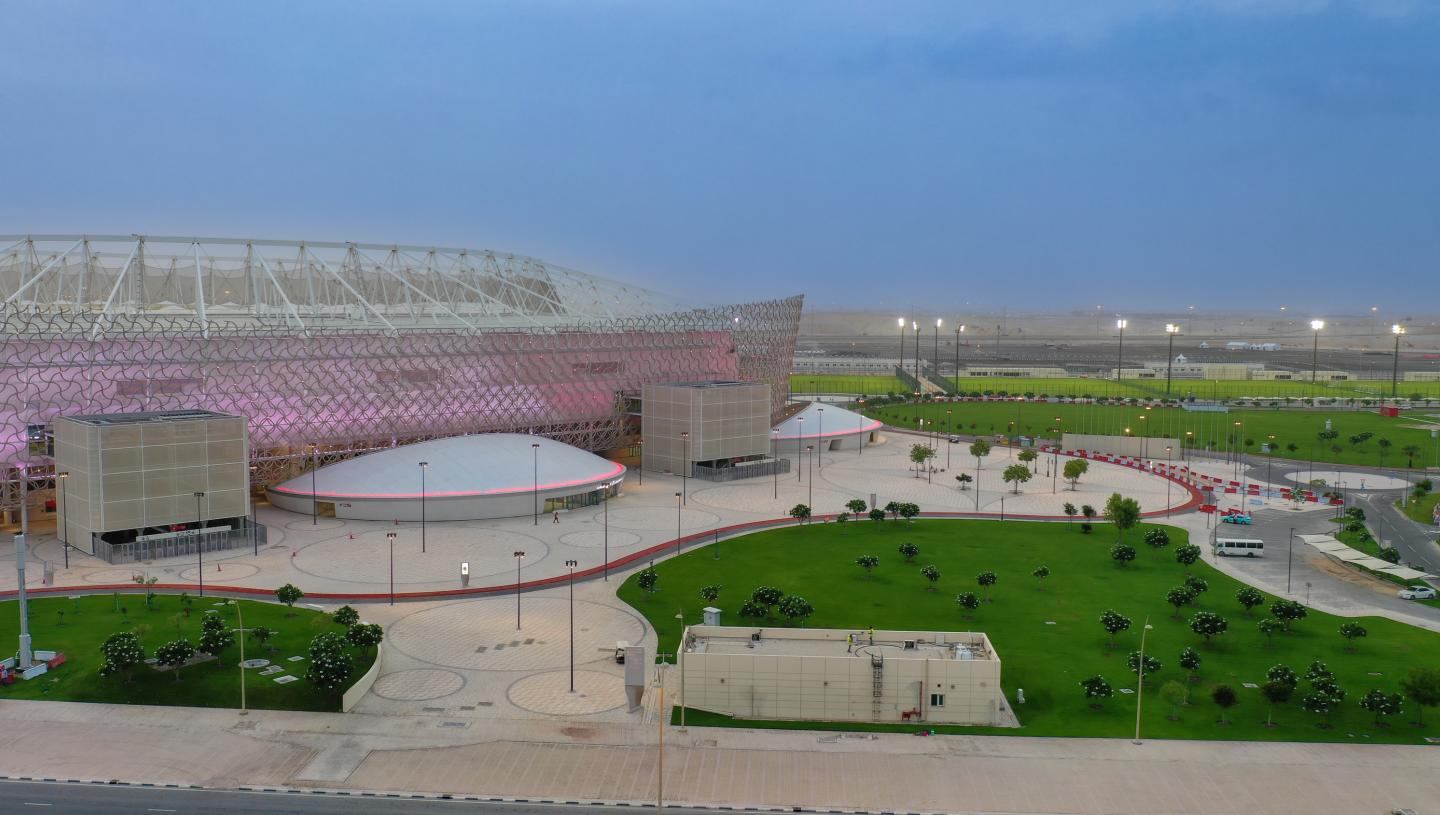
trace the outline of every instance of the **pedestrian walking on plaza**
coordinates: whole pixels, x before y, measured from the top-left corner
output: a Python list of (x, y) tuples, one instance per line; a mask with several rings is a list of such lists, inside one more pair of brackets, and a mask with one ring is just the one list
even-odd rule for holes
[(560, 523), (559, 515), (557, 510), (553, 514), (553, 520), (552, 522), (556, 524)]
[(874, 641), (875, 629), (871, 626), (868, 631), (869, 645), (874, 645)]
[(854, 635), (854, 633), (847, 634), (847, 654), (853, 652), (854, 640)]

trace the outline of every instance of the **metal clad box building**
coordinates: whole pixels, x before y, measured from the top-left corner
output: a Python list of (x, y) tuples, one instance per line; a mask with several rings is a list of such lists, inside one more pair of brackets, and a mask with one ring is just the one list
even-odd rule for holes
[(642, 391), (643, 466), (647, 469), (694, 475), (691, 465), (762, 459), (768, 454), (770, 442), (770, 387), (768, 383), (722, 381), (692, 383), (646, 384)]

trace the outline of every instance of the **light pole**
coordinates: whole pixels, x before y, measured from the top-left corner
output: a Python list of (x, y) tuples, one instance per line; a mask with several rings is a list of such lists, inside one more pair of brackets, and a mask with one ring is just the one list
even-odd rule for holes
[(196, 532), (195, 537), (197, 545), (199, 594), (200, 598), (204, 596), (203, 570), (203, 535), (201, 531), (203, 522), (201, 510), (201, 501), (207, 494), (203, 491), (194, 491), (193, 495), (196, 501)]
[(858, 424), (860, 432), (858, 439), (858, 454), (863, 456), (864, 443), (865, 439), (865, 421), (866, 417), (863, 413), (865, 401), (863, 397), (858, 400), (860, 408), (858, 415)]
[(1288, 596), (1291, 592), (1291, 582), (1293, 558), (1293, 548), (1295, 533), (1293, 526), (1290, 530), (1287, 546), (1287, 585), (1286, 592)]
[(813, 471), (814, 453), (815, 445), (806, 445), (807, 459), (811, 466), (811, 472), (808, 481), (808, 491), (807, 506), (813, 510)]
[(238, 634), (240, 657), (239, 665), (240, 675), (240, 694), (241, 704), (240, 715), (248, 715), (246, 695), (246, 687), (244, 645), (245, 633), (249, 630), (244, 627), (243, 620), (243, 613), (240, 603), (235, 600), (229, 600), (228, 604), (234, 606), (236, 611), (238, 627), (234, 629)]
[(1269, 498), (1273, 482), (1271, 478), (1273, 464), (1274, 450), (1274, 441), (1276, 437), (1274, 434), (1267, 434), (1267, 465), (1266, 494)]
[(778, 438), (779, 428), (772, 428), (771, 434), (772, 442), (772, 462), (773, 500), (778, 500)]
[(1179, 325), (1167, 323), (1164, 327), (1168, 337), (1167, 364), (1167, 374), (1166, 393), (1167, 397), (1171, 395), (1172, 380), (1174, 356), (1173, 353), (1173, 342), (1175, 335), (1181, 330)]
[(955, 357), (954, 374), (955, 384), (955, 392), (959, 393), (959, 385), (960, 347), (961, 343), (960, 336), (965, 330), (965, 325), (961, 324), (956, 328)]
[(1395, 338), (1394, 356), (1392, 362), (1392, 400), (1396, 400), (1398, 396), (1398, 362), (1399, 358), (1401, 337), (1406, 333), (1405, 326), (1398, 324), (1392, 324), (1391, 331)]
[(638, 458), (638, 465), (639, 485), (643, 487), (643, 439), (638, 441), (636, 445), (640, 448)]
[(604, 582), (608, 582), (608, 505), (609, 493), (612, 486), (610, 482), (601, 483), (602, 495), (603, 540), (603, 554), (604, 560), (602, 569)]
[(1063, 437), (1061, 430), (1062, 420), (1061, 416), (1055, 417), (1056, 425), (1056, 443), (1053, 451), (1052, 472), (1052, 494), (1056, 494), (1058, 487), (1058, 474), (1059, 470), (1058, 459), (1058, 453)]
[(1132, 744), (1138, 745), (1142, 743), (1140, 735), (1140, 727), (1143, 696), (1143, 685), (1145, 661), (1145, 643), (1147, 631), (1152, 629), (1147, 617), (1143, 627), (1139, 653), (1138, 678), (1136, 690), (1137, 700), (1135, 736)]
[(683, 457), (681, 474), (682, 482), (682, 503), (688, 503), (688, 476), (691, 466), (688, 453), (689, 431), (682, 431), (681, 434), (683, 445)]
[(1312, 348), (1312, 397), (1318, 389), (1318, 340), (1319, 332), (1325, 328), (1325, 320), (1315, 319), (1310, 322), (1310, 326), (1314, 334), (1314, 338)]
[(803, 428), (804, 416), (797, 417), (798, 428), (796, 440), (797, 445), (796, 456), (797, 483), (803, 480), (802, 475), (801, 447), (803, 442)]
[(310, 443), (311, 459), (312, 505), (312, 525), (318, 525), (318, 494), (316, 484), (316, 472), (318, 468), (318, 446), (314, 443)]
[(953, 445), (952, 412), (951, 408), (946, 410), (947, 458), (947, 472), (951, 465), (951, 448)]
[(900, 350), (898, 367), (903, 370), (905, 361), (904, 343), (905, 333), (905, 319), (901, 317), (897, 319), (900, 335)]
[(525, 555), (524, 550), (518, 550), (513, 553), (516, 564), (517, 576), (515, 588), (517, 631), (521, 630), (521, 565)]
[(1171, 516), (1171, 474), (1170, 469), (1172, 446), (1166, 445), (1165, 450), (1167, 455), (1166, 460), (1167, 465), (1165, 475), (1167, 487), (1166, 514), (1167, 518)]
[(568, 571), (569, 597), (570, 612), (569, 616), (570, 630), (570, 692), (575, 693), (574, 624), (574, 571), (578, 563), (575, 559), (564, 561)]
[(421, 485), (421, 522), (422, 544), (422, 554), (426, 552), (426, 474), (429, 465), (427, 461), (422, 461), (418, 463), (420, 469)]
[(677, 500), (676, 507), (677, 512), (676, 517), (677, 528), (676, 551), (677, 557), (681, 552), (681, 532), (682, 528), (681, 524), (682, 512), (682, 494), (677, 492), (675, 496)]
[(389, 595), (389, 605), (393, 606), (395, 593), (394, 586), (394, 547), (397, 533), (392, 531), (387, 533), (387, 537), (389, 545), (389, 582), (390, 586)]
[[(252, 556), (258, 557), (258, 513), (254, 502), (253, 491), (247, 496), (250, 511), (250, 515), (252, 546)], [(249, 467), (251, 481), (247, 485), (247, 489), (253, 490), (252, 485), (254, 481), (257, 468), (254, 464)]]
[(1193, 431), (1187, 431), (1185, 433), (1185, 439), (1182, 443), (1182, 462), (1187, 460), (1186, 455), (1185, 446), (1189, 446), (1193, 447)]
[(675, 615), (681, 629), (681, 637), (678, 660), (681, 676), (679, 698), (680, 715), (681, 719), (680, 724), (681, 729), (685, 728), (685, 663), (686, 631), (682, 612)]
[[(1236, 453), (1235, 460), (1234, 478), (1240, 479), (1243, 468), (1241, 459), (1243, 455), (1243, 421), (1234, 421), (1235, 430), (1234, 449)], [(1242, 492), (1242, 506), (1244, 502), (1243, 490)]]
[(938, 335), (943, 322), (942, 318), (937, 318), (935, 322), (934, 345), (932, 364), (938, 373), (939, 360), (938, 353)]
[(1148, 416), (1143, 414), (1137, 418), (1142, 423), (1140, 426), (1142, 437), (1142, 455), (1141, 453), (1142, 464), (1148, 457)]
[(57, 472), (56, 477), (60, 484), (61, 501), (60, 506), (60, 526), (62, 549), (64, 553), (65, 570), (69, 568), (68, 547), (68, 505), (66, 493), (66, 482), (69, 476), (69, 472)]
[[(915, 344), (915, 377), (917, 384), (919, 380), (920, 366), (920, 332), (917, 321), (912, 320), (911, 325), (916, 337)], [(918, 406), (918, 395), (917, 397), (917, 408)]]
[(532, 494), (533, 516), (533, 525), (538, 526), (538, 451), (540, 446), (538, 442), (531, 444), (532, 452)]
[[(823, 444), (824, 435), (823, 430), (823, 416), (824, 408), (817, 408), (818, 415), (817, 446)], [(817, 453), (816, 466), (823, 469), (823, 447), (820, 447)]]
[(1124, 319), (1117, 319), (1116, 324), (1119, 334), (1119, 340), (1117, 354), (1117, 363), (1116, 378), (1117, 382), (1123, 378), (1123, 332), (1128, 324), (1128, 320)]

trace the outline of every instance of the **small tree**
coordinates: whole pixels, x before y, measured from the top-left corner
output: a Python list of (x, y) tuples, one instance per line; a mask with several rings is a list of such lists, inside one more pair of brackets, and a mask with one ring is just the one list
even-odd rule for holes
[(1259, 591), (1252, 587), (1246, 586), (1237, 590), (1236, 595), (1236, 600), (1244, 607), (1246, 615), (1250, 615), (1253, 608), (1265, 604), (1264, 595)]
[(1301, 705), (1304, 710), (1322, 717), (1319, 726), (1323, 729), (1328, 729), (1330, 725), (1328, 719), (1336, 701), (1323, 691), (1316, 690), (1307, 694), (1302, 698)]
[(1198, 671), (1202, 663), (1201, 655), (1192, 647), (1187, 646), (1180, 652), (1178, 661), (1179, 665), (1187, 671), (1187, 685), (1196, 681)]
[(1192, 565), (1199, 559), (1202, 553), (1199, 546), (1192, 544), (1185, 544), (1176, 548), (1175, 553), (1176, 561), (1186, 567), (1187, 573)]
[(1074, 492), (1077, 488), (1078, 482), (1083, 475), (1088, 471), (1088, 461), (1076, 458), (1068, 460), (1062, 468), (1062, 477), (1070, 483), (1070, 489)]
[(1187, 587), (1182, 585), (1174, 587), (1167, 592), (1165, 600), (1175, 608), (1175, 614), (1171, 617), (1179, 620), (1181, 616), (1180, 611), (1182, 607), (1191, 603), (1194, 598), (1193, 592)]
[(1094, 507), (1088, 504), (1084, 504), (1081, 508), (1080, 512), (1087, 522), (1092, 522), (1097, 516), (1097, 512)]
[(886, 518), (886, 512), (882, 509), (877, 508), (869, 510), (868, 515), (869, 519), (876, 522), (883, 522)]
[(917, 443), (912, 445), (909, 452), (909, 459), (914, 466), (915, 476), (917, 479), (925, 469), (927, 462), (935, 455), (935, 451), (926, 444)]
[(1116, 636), (1131, 627), (1132, 621), (1127, 617), (1112, 609), (1102, 612), (1100, 619), (1102, 626), (1110, 636), (1109, 647), (1113, 648), (1116, 644)]
[(1415, 704), (1416, 716), (1415, 724), (1420, 725), (1423, 721), (1423, 709), (1427, 707), (1440, 706), (1440, 668), (1412, 666), (1409, 670), (1405, 679), (1399, 685), (1406, 695)]
[(769, 614), (769, 609), (764, 605), (751, 600), (746, 600), (742, 604), (738, 612), (740, 616), (748, 618), (763, 619), (768, 618)]
[(1267, 681), (1278, 682), (1285, 684), (1293, 688), (1299, 685), (1299, 677), (1289, 666), (1282, 664), (1276, 664), (1267, 670), (1266, 677)]
[(1017, 456), (1017, 460), (1030, 467), (1033, 473), (1035, 469), (1034, 463), (1038, 457), (1037, 451), (1030, 449), (1023, 449)]
[(335, 623), (348, 628), (359, 621), (359, 616), (357, 611), (349, 605), (345, 605), (336, 610), (332, 615)]
[(1239, 700), (1237, 695), (1233, 688), (1225, 684), (1219, 684), (1213, 689), (1211, 695), (1212, 700), (1221, 710), (1221, 717), (1219, 721), (1221, 725), (1229, 724), (1226, 717), (1229, 708), (1237, 704)]
[[(1161, 670), (1162, 664), (1159, 659), (1150, 654), (1144, 654), (1144, 676), (1151, 676)], [(1127, 665), (1131, 671), (1137, 674), (1137, 678), (1140, 678), (1141, 658), (1141, 654), (1138, 650), (1130, 653), (1127, 659)]]
[(1067, 522), (1073, 522), (1074, 517), (1078, 514), (1078, 510), (1073, 503), (1067, 502), (1063, 506), (1063, 512), (1067, 517)]
[(1347, 642), (1345, 650), (1352, 652), (1356, 650), (1354, 643), (1357, 639), (1362, 638), (1368, 635), (1368, 631), (1362, 626), (1354, 622), (1344, 622), (1339, 628), (1339, 633)]
[(1159, 691), (1161, 698), (1171, 708), (1166, 717), (1168, 721), (1179, 721), (1178, 713), (1180, 708), (1188, 703), (1188, 689), (1172, 679), (1163, 684)]
[(186, 639), (182, 638), (161, 645), (155, 652), (155, 659), (161, 666), (175, 670), (175, 682), (180, 682), (180, 668), (186, 664), (195, 654), (195, 647)]
[(974, 480), (972, 476), (963, 473), (955, 476), (959, 491), (960, 490), (967, 490), (970, 483)]
[(912, 521), (920, 512), (920, 508), (918, 504), (911, 502), (901, 502), (897, 508), (898, 514), (907, 521)]
[(1099, 674), (1079, 681), (1085, 698), (1091, 700), (1090, 707), (1094, 709), (1101, 709), (1102, 705), (1097, 700), (1110, 698), (1113, 694), (1113, 689), (1106, 679)]
[(1040, 586), (1043, 588), (1043, 584), (1046, 578), (1050, 575), (1050, 571), (1047, 566), (1043, 565), (1038, 567), (1032, 572), (1032, 576), (1036, 578)]
[(648, 593), (655, 593), (658, 589), (658, 574), (652, 566), (650, 566), (637, 573), (637, 584), (640, 589)]
[(304, 597), (304, 592), (292, 584), (288, 583), (275, 590), (275, 594), (276, 598), (290, 609), (285, 616), (290, 617), (296, 616), (293, 610), (294, 604)]
[(723, 587), (720, 585), (708, 585), (703, 587), (699, 591), (699, 595), (701, 599), (709, 603), (713, 603), (717, 601)]
[(1208, 582), (1196, 575), (1188, 575), (1184, 584), (1193, 594), (1196, 602), (1198, 602), (1200, 595), (1208, 591)]
[(1282, 704), (1288, 701), (1294, 692), (1294, 686), (1280, 681), (1271, 680), (1262, 684), (1259, 689), (1262, 697), (1267, 703), (1267, 719), (1264, 727), (1274, 727), (1273, 720), (1273, 710), (1275, 705)]
[(1025, 464), (1016, 464), (1006, 467), (1002, 474), (1002, 481), (1014, 484), (1013, 493), (1018, 494), (1020, 485), (1029, 481), (1033, 475), (1030, 470)]
[(1268, 616), (1257, 621), (1257, 627), (1260, 631), (1267, 639), (1267, 645), (1273, 645), (1273, 634), (1283, 629), (1283, 622)]
[(1153, 528), (1146, 531), (1143, 538), (1145, 543), (1157, 552), (1171, 543), (1170, 537), (1164, 529), (1158, 528)]
[(1135, 559), (1137, 554), (1134, 547), (1124, 544), (1115, 544), (1110, 551), (1110, 557), (1122, 567)]
[(789, 515), (799, 523), (806, 522), (811, 516), (811, 508), (805, 504), (801, 503), (796, 505), (789, 510)]
[(101, 651), (103, 662), (99, 672), (102, 677), (108, 677), (124, 671), (127, 683), (133, 679), (133, 668), (143, 660), (144, 656), (138, 636), (131, 632), (120, 632), (109, 636), (101, 645)]
[(1206, 611), (1200, 611), (1192, 615), (1189, 626), (1194, 633), (1202, 635), (1207, 643), (1215, 636), (1223, 634), (1228, 628), (1228, 622), (1218, 614)]
[(1382, 717), (1396, 714), (1400, 712), (1403, 701), (1403, 697), (1399, 694), (1387, 694), (1377, 689), (1371, 689), (1361, 697), (1358, 703), (1361, 708), (1371, 712), (1375, 717), (1374, 722), (1379, 727), (1388, 727), (1388, 723), (1384, 722)]
[(980, 604), (979, 598), (972, 592), (964, 592), (956, 596), (955, 600), (965, 612), (965, 619), (971, 619), (971, 612), (979, 608)]
[(354, 667), (344, 647), (344, 642), (339, 635), (332, 632), (325, 632), (314, 637), (309, 647), (309, 665), (306, 678), (318, 687), (332, 693), (338, 693), (344, 689)]
[(1105, 506), (1104, 514), (1106, 519), (1116, 527), (1117, 533), (1117, 540), (1123, 540), (1123, 533), (1133, 527), (1140, 520), (1141, 510), (1139, 502), (1132, 498), (1126, 498), (1117, 493), (1112, 493)]
[(371, 649), (378, 645), (384, 638), (384, 631), (380, 625), (372, 623), (362, 623), (350, 626), (346, 632), (346, 641), (358, 648)]
[(274, 636), (275, 630), (262, 626), (254, 627), (250, 632), (250, 636), (259, 644), (262, 649), (269, 651), (274, 651), (273, 647), (268, 645), (268, 640)]
[(855, 563), (860, 566), (865, 570), (867, 578), (871, 576), (872, 571), (878, 566), (879, 560), (877, 556), (871, 555), (862, 555), (856, 559)]
[(765, 617), (770, 617), (772, 609), (780, 603), (784, 595), (782, 591), (775, 587), (771, 586), (759, 586), (752, 593), (751, 601), (757, 603), (766, 609)]
[(930, 584), (927, 590), (931, 591), (935, 591), (935, 585), (939, 580), (941, 575), (938, 567), (932, 564), (923, 567), (920, 571)]
[(778, 610), (790, 623), (803, 625), (805, 619), (814, 613), (814, 607), (802, 597), (798, 595), (791, 594), (784, 597), (778, 605)]
[(212, 610), (206, 612), (202, 620), (202, 629), (199, 644), (199, 651), (218, 659), (224, 651), (235, 643), (234, 633), (228, 629), (222, 616)]
[(1272, 616), (1283, 622), (1285, 631), (1290, 631), (1292, 623), (1305, 618), (1308, 612), (1304, 605), (1296, 601), (1283, 599), (1279, 599), (1270, 604), (1269, 610)]
[(919, 554), (920, 550), (918, 546), (911, 542), (901, 543), (897, 551), (904, 557), (906, 562), (913, 562), (913, 559)]
[(868, 508), (867, 502), (862, 499), (856, 498), (848, 501), (845, 506), (848, 511), (857, 516), (861, 515), (867, 512)]

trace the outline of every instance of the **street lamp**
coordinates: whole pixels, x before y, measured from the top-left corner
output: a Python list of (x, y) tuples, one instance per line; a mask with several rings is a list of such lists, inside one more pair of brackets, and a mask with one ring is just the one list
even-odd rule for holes
[(1180, 326), (1176, 324), (1171, 324), (1167, 323), (1164, 328), (1168, 336), (1167, 367), (1167, 379), (1166, 392), (1167, 398), (1171, 393), (1171, 387), (1174, 357), (1173, 352), (1173, 341), (1175, 336), (1180, 330)]
[[(258, 557), (258, 511), (255, 504), (253, 492), (247, 496), (250, 513), (250, 534), (252, 541), (252, 556)], [(254, 464), (249, 467), (250, 473), (250, 480), (247, 484), (247, 490), (253, 490), (253, 485), (257, 468)]]
[(1325, 321), (1318, 319), (1310, 321), (1310, 326), (1314, 334), (1314, 338), (1312, 348), (1312, 396), (1316, 389), (1318, 380), (1318, 340), (1319, 332), (1325, 328)]
[(608, 582), (608, 503), (609, 493), (612, 486), (612, 482), (603, 482), (599, 485), (602, 492), (603, 543), (604, 559), (602, 567), (603, 577), (604, 582)]
[(778, 500), (778, 474), (779, 470), (778, 463), (778, 428), (772, 428), (771, 434), (772, 440), (772, 470), (773, 492), (773, 500)]
[(393, 531), (386, 533), (389, 545), (389, 567), (390, 565), (389, 578), (390, 587), (389, 596), (389, 605), (393, 606), (395, 594), (394, 585), (394, 547), (397, 533)]
[(1182, 443), (1182, 461), (1186, 461), (1186, 455), (1185, 446), (1193, 447), (1193, 438), (1194, 432), (1187, 430), (1185, 433), (1186, 440)]
[(900, 316), (897, 320), (900, 333), (900, 350), (898, 367), (903, 370), (905, 358), (904, 346), (905, 332), (905, 326), (906, 322), (904, 318)]
[(637, 445), (640, 449), (638, 455), (638, 467), (639, 485), (643, 487), (643, 439), (637, 441)]
[(69, 476), (69, 472), (57, 472), (56, 477), (60, 483), (61, 500), (60, 505), (60, 527), (62, 548), (64, 552), (64, 559), (65, 567), (68, 571), (69, 566), (68, 549), (68, 505), (66, 493), (66, 482)]
[(681, 434), (683, 445), (683, 457), (681, 474), (682, 482), (682, 503), (688, 503), (688, 483), (687, 479), (691, 467), (688, 453), (689, 431), (682, 431)]
[[(1236, 429), (1233, 444), (1233, 448), (1235, 451), (1235, 467), (1234, 478), (1240, 479), (1243, 468), (1241, 459), (1243, 455), (1243, 421), (1234, 421), (1234, 425)], [(1242, 507), (1244, 503), (1244, 497), (1242, 492)]]
[(574, 570), (579, 563), (572, 559), (564, 561), (568, 571), (570, 618), (570, 692), (574, 694), (575, 690), (574, 621)]
[(201, 501), (207, 494), (203, 491), (196, 491), (192, 493), (196, 500), (196, 530), (195, 539), (197, 544), (199, 596), (204, 597), (203, 568), (203, 536), (201, 532), (203, 521), (201, 510)]
[[(824, 435), (823, 430), (823, 417), (824, 407), (817, 408), (818, 418), (817, 445), (823, 444)], [(823, 446), (817, 454), (817, 459), (816, 463), (818, 468), (823, 468)]]
[(1143, 627), (1139, 653), (1138, 678), (1136, 690), (1137, 700), (1135, 735), (1133, 743), (1137, 745), (1141, 744), (1140, 731), (1145, 660), (1145, 643), (1147, 631), (1154, 629), (1149, 623), (1147, 618)]
[(516, 613), (517, 631), (521, 630), (521, 606), (520, 602), (521, 574), (521, 565), (525, 555), (524, 550), (518, 550), (513, 553), (516, 564), (517, 575), (515, 587)]
[(1397, 399), (1398, 393), (1398, 364), (1401, 338), (1406, 332), (1405, 326), (1398, 324), (1392, 324), (1391, 331), (1395, 338), (1395, 342), (1394, 357), (1392, 363), (1392, 400)]
[(1056, 440), (1052, 456), (1052, 494), (1056, 494), (1058, 487), (1058, 474), (1059, 470), (1058, 459), (1058, 452), (1063, 439), (1063, 434), (1061, 431), (1062, 421), (1062, 417), (1056, 415), (1055, 419), (1056, 425)]
[(421, 483), (421, 521), (422, 543), (422, 554), (426, 552), (426, 473), (429, 465), (427, 461), (422, 461), (418, 463), (420, 469)]
[(955, 356), (954, 376), (955, 382), (955, 391), (959, 393), (959, 380), (960, 376), (959, 372), (960, 362), (960, 344), (961, 346), (960, 336), (965, 330), (965, 325), (961, 324), (956, 329)]
[(808, 492), (807, 505), (813, 509), (813, 466), (815, 445), (806, 445), (807, 459), (811, 466), (810, 478), (808, 480)]
[(681, 680), (679, 696), (680, 718), (681, 716), (680, 727), (685, 728), (685, 660), (684, 656), (687, 638), (683, 612), (675, 615), (681, 629), (681, 639), (678, 657), (679, 666), (681, 674)]
[(309, 443), (311, 454), (312, 510), (312, 525), (318, 525), (318, 494), (316, 484), (316, 472), (318, 468), (318, 446), (314, 443)]
[(531, 443), (532, 453), (532, 494), (533, 516), (533, 525), (538, 526), (538, 451), (540, 446), (538, 442)]
[(859, 432), (858, 454), (863, 456), (864, 443), (865, 439), (865, 431), (864, 427), (866, 417), (863, 413), (865, 401), (863, 397), (857, 399), (860, 409), (857, 415), (858, 425), (860, 433)]
[(938, 373), (939, 360), (938, 355), (938, 335), (943, 322), (942, 318), (937, 318), (935, 322), (934, 345), (934, 349), (932, 363)]
[(947, 408), (946, 413), (947, 455), (947, 472), (951, 465), (951, 448), (953, 445), (952, 410)]
[(1128, 320), (1119, 318), (1116, 322), (1116, 326), (1119, 332), (1119, 341), (1117, 353), (1117, 361), (1116, 380), (1118, 381), (1123, 378), (1123, 331), (1128, 325)]
[(1167, 455), (1166, 460), (1167, 463), (1165, 475), (1167, 487), (1166, 516), (1170, 518), (1171, 484), (1171, 474), (1170, 469), (1172, 446), (1166, 445), (1165, 450)]
[(682, 495), (678, 491), (675, 495), (677, 500), (676, 507), (677, 528), (676, 549), (677, 557), (681, 552), (681, 519)]
[(1268, 451), (1267, 464), (1266, 493), (1269, 498), (1273, 484), (1271, 477), (1274, 454), (1274, 446), (1275, 434), (1267, 434), (1267, 453)]
[(1137, 419), (1144, 424), (1140, 425), (1142, 438), (1142, 455), (1141, 453), (1142, 464), (1148, 457), (1148, 415), (1141, 414)]
[(796, 440), (797, 444), (796, 459), (797, 483), (802, 480), (802, 474), (801, 447), (803, 440), (803, 423), (805, 419), (803, 416), (797, 417), (798, 428)]

